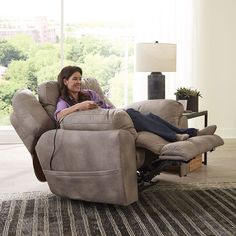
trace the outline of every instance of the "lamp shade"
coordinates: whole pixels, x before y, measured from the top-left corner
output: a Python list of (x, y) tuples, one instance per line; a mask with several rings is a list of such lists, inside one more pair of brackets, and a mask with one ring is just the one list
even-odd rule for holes
[(136, 71), (139, 72), (172, 72), (176, 71), (176, 44), (158, 43), (137, 43), (136, 46)]

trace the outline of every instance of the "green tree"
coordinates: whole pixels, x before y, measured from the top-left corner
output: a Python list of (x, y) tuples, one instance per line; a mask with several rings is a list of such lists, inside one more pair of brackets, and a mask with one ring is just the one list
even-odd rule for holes
[(40, 70), (42, 67), (47, 66), (52, 64), (57, 63), (60, 61), (60, 56), (59, 45), (55, 44), (43, 43), (44, 44), (39, 44), (30, 55), (29, 61), (35, 66), (36, 70)]
[(59, 47), (57, 44), (53, 44), (43, 43), (45, 44), (40, 44), (32, 55), (30, 55), (30, 59), (28, 60), (30, 64), (29, 69), (37, 79), (38, 84), (39, 84), (45, 81), (51, 80), (55, 80), (57, 75), (60, 68), (60, 58)]
[(83, 56), (83, 52), (84, 48), (83, 44), (80, 43), (79, 40), (78, 40), (74, 38), (67, 38), (65, 41), (65, 53), (66, 59), (71, 61), (78, 62), (82, 62), (84, 61)]
[(26, 87), (27, 83), (28, 66), (28, 62), (26, 61), (12, 61), (9, 65), (9, 66), (4, 77), (5, 81), (6, 80), (10, 82), (8, 83), (15, 82), (18, 84), (19, 88), (22, 87)]
[(85, 63), (85, 57), (90, 54), (94, 55), (98, 54), (105, 57), (108, 57), (112, 55), (115, 55), (119, 57), (123, 56), (122, 45), (120, 41), (116, 40), (109, 40), (103, 39), (89, 35), (85, 36), (82, 36), (82, 37), (78, 39), (68, 38), (66, 41), (67, 46), (68, 50), (66, 52), (66, 58), (69, 60), (74, 61), (80, 63)]
[[(45, 81), (56, 80), (60, 69), (60, 62), (55, 62), (55, 63), (47, 65), (47, 66), (42, 67), (35, 73), (38, 80), (38, 84), (40, 84)], [(71, 63), (68, 64), (71, 65)]]
[(115, 73), (118, 73), (120, 70), (120, 66), (121, 62), (119, 57), (113, 56), (105, 57), (103, 56), (98, 54), (92, 55), (93, 54), (89, 54), (85, 56), (85, 62), (84, 64), (80, 64), (83, 69), (84, 73), (84, 76), (88, 77), (92, 77), (96, 78), (99, 82), (102, 88), (105, 92), (107, 92), (109, 85), (109, 80), (115, 76)]
[(27, 88), (32, 91), (35, 91), (33, 92), (37, 93), (38, 83), (38, 81), (34, 71), (30, 70), (30, 68), (29, 68), (27, 76)]
[(36, 49), (38, 44), (36, 43), (32, 37), (26, 34), (20, 33), (8, 39), (8, 42), (12, 45), (17, 49), (23, 52), (27, 57), (28, 59), (30, 56), (30, 54), (34, 53), (35, 49)]
[(1, 81), (0, 86), (0, 114), (8, 114), (12, 111), (11, 102), (12, 98), (14, 94), (19, 88), (17, 82)]
[(124, 107), (125, 103), (124, 99), (125, 91), (126, 87), (125, 89), (124, 85), (126, 79), (127, 86), (127, 103), (129, 104), (132, 102), (133, 98), (133, 88), (132, 84), (133, 78), (133, 74), (128, 74), (128, 77), (123, 71), (122, 73), (116, 74), (116, 76), (111, 79), (110, 84), (109, 97), (113, 104), (117, 107)]
[(26, 60), (27, 58), (27, 56), (20, 50), (15, 47), (5, 40), (1, 40), (3, 41), (0, 41), (0, 64), (3, 66), (8, 67), (8, 65), (12, 62), (10, 61), (17, 60)]

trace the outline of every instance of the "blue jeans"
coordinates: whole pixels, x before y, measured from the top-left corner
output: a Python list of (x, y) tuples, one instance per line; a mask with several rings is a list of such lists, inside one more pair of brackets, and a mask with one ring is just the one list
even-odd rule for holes
[(158, 116), (151, 113), (143, 114), (131, 108), (130, 108), (125, 111), (128, 113), (134, 124), (134, 126), (137, 132), (143, 131), (147, 131), (158, 135), (168, 141), (172, 142), (177, 141), (176, 138), (176, 134), (187, 134), (191, 137), (198, 135), (197, 134), (197, 129), (193, 128), (189, 128), (183, 129), (178, 128), (169, 123)]

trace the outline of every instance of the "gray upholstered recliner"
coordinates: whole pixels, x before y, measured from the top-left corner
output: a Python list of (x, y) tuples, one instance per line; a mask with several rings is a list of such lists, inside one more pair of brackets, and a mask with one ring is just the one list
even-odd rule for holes
[[(187, 162), (194, 158), (200, 153), (207, 152), (218, 146), (223, 144), (223, 140), (217, 135), (209, 135), (190, 138), (186, 141), (170, 143), (158, 136), (147, 132), (136, 132), (131, 119), (123, 109), (99, 109), (75, 112), (64, 118), (58, 128), (53, 118), (53, 114), (59, 94), (59, 89), (56, 80), (40, 84), (38, 92), (38, 99), (27, 89), (20, 90), (13, 96), (13, 111), (10, 121), (32, 156), (35, 174), (40, 181), (47, 181), (52, 192), (58, 195), (74, 199), (79, 199), (90, 201), (126, 205), (130, 204), (138, 200), (138, 191), (137, 170), (142, 170), (147, 181), (159, 173), (165, 164), (171, 162)], [(187, 119), (183, 115), (183, 106), (175, 100), (150, 100), (135, 103), (129, 106), (141, 112), (151, 112), (160, 116), (176, 126), (187, 127)], [(95, 79), (84, 79), (82, 87), (95, 90), (106, 102), (111, 104), (102, 91)], [(147, 168), (151, 175), (146, 175), (145, 166), (152, 166), (151, 170)]]

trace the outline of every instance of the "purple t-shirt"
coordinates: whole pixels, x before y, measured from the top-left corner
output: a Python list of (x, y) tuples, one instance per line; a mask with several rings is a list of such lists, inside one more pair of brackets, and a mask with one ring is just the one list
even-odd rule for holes
[[(108, 104), (107, 105), (96, 92), (92, 90), (83, 90), (81, 91), (89, 95), (91, 100), (92, 101), (96, 102), (101, 108), (108, 109), (112, 108), (112, 106)], [(57, 119), (56, 117), (57, 113), (58, 113), (66, 108), (70, 107), (70, 105), (64, 100), (60, 97), (57, 103), (56, 110), (54, 113), (54, 117), (56, 121)]]

